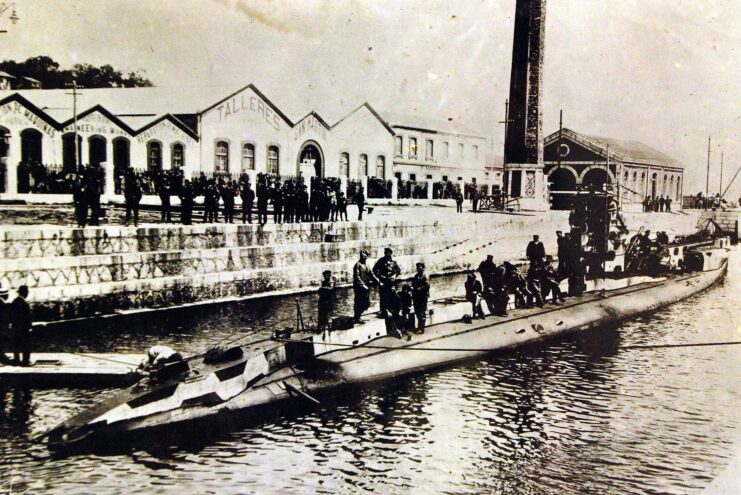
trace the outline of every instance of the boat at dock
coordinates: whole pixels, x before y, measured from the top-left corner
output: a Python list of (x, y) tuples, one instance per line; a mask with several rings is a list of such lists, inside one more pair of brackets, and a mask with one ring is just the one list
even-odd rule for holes
[[(532, 308), (510, 309), (508, 316), (470, 319), (471, 304), (460, 297), (445, 298), (430, 304), (430, 318), (424, 334), (412, 334), (409, 340), (402, 339), (385, 320), (375, 320), (343, 330), (326, 331), (308, 336), (279, 332), (270, 347), (254, 353), (254, 343), (247, 343), (170, 363), (118, 395), (95, 405), (70, 418), (44, 434), (50, 447), (63, 447), (109, 437), (123, 436), (220, 417), (225, 413), (251, 410), (265, 405), (293, 400), (317, 401), (314, 395), (346, 385), (375, 381), (447, 365), (501, 350), (543, 341), (569, 332), (582, 331), (633, 317), (683, 300), (709, 288), (722, 280), (727, 270), (729, 241), (725, 237), (709, 241), (670, 245), (664, 253), (666, 262), (682, 269), (669, 269), (657, 275), (617, 274), (587, 280), (582, 296), (568, 298), (564, 303)], [(686, 259), (694, 259), (695, 269), (688, 269)]]

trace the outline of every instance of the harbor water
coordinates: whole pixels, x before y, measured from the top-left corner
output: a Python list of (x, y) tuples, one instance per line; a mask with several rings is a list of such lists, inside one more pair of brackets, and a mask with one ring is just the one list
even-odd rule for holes
[[(144, 493), (349, 493), (666, 494), (700, 493), (741, 449), (741, 382), (738, 378), (741, 346), (629, 349), (625, 346), (740, 340), (741, 249), (732, 251), (728, 278), (715, 288), (660, 311), (614, 325), (424, 373), (410, 375), (321, 397), (321, 406), (299, 404), (262, 410), (259, 418), (236, 418), (218, 431), (188, 427), (178, 437), (147, 445), (119, 445), (77, 454), (54, 454), (30, 438), (117, 390), (30, 390), (0, 387), (0, 493), (93, 493), (97, 494)], [(188, 355), (242, 335), (249, 339), (269, 336), (269, 327), (291, 326), (295, 317), (296, 297), (284, 297), (178, 310), (55, 328), (42, 332), (36, 345), (50, 352), (141, 352), (150, 345), (167, 344)], [(433, 278), (433, 297), (463, 283), (461, 275)], [(306, 318), (314, 317), (315, 293), (297, 297)], [(337, 294), (338, 312), (351, 312), (352, 292), (344, 289)]]

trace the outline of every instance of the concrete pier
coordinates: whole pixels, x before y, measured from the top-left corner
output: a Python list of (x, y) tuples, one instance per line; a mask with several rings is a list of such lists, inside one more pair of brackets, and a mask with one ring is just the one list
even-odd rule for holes
[[(554, 231), (568, 229), (566, 212), (546, 212), (528, 216), (487, 213), (456, 214), (450, 208), (406, 207), (401, 214), (380, 216), (361, 222), (248, 225), (214, 224), (186, 226), (166, 225), (88, 227), (83, 229), (54, 226), (8, 226), (0, 228), (0, 284), (13, 289), (23, 284), (29, 285), (35, 321), (55, 321), (209, 301), (231, 300), (262, 295), (310, 290), (317, 287), (323, 270), (332, 270), (340, 284), (351, 284), (352, 268), (361, 250), (369, 251), (371, 265), (382, 253), (384, 247), (392, 247), (405, 275), (412, 275), (416, 261), (424, 261), (430, 274), (453, 272), (476, 266), (489, 253), (498, 261), (522, 259), (526, 244), (534, 233), (540, 234), (550, 255), (556, 253)], [(665, 230), (674, 235), (692, 232), (697, 222), (697, 216), (667, 214), (632, 214), (628, 221), (636, 229), (642, 225), (653, 230)]]

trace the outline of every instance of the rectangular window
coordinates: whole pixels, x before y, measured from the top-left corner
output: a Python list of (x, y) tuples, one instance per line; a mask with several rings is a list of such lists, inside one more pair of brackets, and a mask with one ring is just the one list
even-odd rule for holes
[(359, 158), (359, 176), (363, 177), (368, 175), (368, 156), (365, 154), (361, 154)]
[(444, 142), (443, 145), (443, 157), (444, 159), (448, 159), (449, 157), (449, 144), (448, 142)]
[(244, 143), (242, 150), (242, 170), (255, 170), (255, 158), (254, 154), (255, 150), (254, 145), (248, 143)]
[(409, 143), (408, 158), (417, 158), (417, 139), (412, 137), (413, 138), (409, 138)]
[(215, 156), (215, 167), (214, 171), (219, 172), (229, 172), (229, 144), (225, 141), (220, 141), (216, 143)]
[(464, 145), (463, 143), (459, 143), (458, 147), (459, 151), (459, 158), (464, 158)]
[(385, 157), (380, 155), (377, 157), (376, 170), (376, 177), (382, 179), (386, 178), (385, 177)]
[(448, 180), (448, 176), (442, 176), (442, 180), (443, 182), (447, 182)]
[(409, 173), (410, 181), (416, 181), (416, 174), (411, 173), (410, 175)]
[(401, 157), (403, 154), (403, 137), (401, 136), (396, 136), (395, 139), (395, 156)]
[(426, 140), (426, 159), (431, 161), (434, 157), (434, 141), (430, 139)]
[(430, 180), (434, 177), (432, 175), (426, 175), (426, 179)]
[(267, 169), (267, 173), (273, 175), (278, 175), (279, 169), (279, 150), (277, 146), (270, 146), (268, 149), (268, 156)]
[(184, 146), (178, 143), (173, 145), (172, 149), (171, 164), (171, 169), (177, 169), (183, 167), (184, 163)]

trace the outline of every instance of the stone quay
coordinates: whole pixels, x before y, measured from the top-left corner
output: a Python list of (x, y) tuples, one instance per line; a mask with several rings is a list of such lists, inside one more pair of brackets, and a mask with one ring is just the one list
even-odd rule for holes
[[(75, 228), (50, 225), (17, 225), (0, 227), (0, 285), (13, 289), (25, 283), (29, 288), (35, 322), (53, 322), (115, 314), (124, 314), (199, 303), (212, 303), (252, 297), (309, 291), (317, 289), (323, 270), (331, 270), (340, 285), (352, 283), (352, 268), (361, 250), (368, 250), (371, 267), (386, 247), (391, 247), (406, 276), (412, 276), (415, 262), (425, 262), (430, 275), (457, 272), (474, 267), (490, 253), (497, 262), (522, 260), (527, 243), (533, 234), (540, 234), (549, 254), (556, 255), (555, 230), (568, 230), (567, 212), (552, 211), (532, 214), (471, 213), (455, 214), (452, 208), (408, 206), (392, 214), (374, 215), (363, 221), (263, 225), (221, 224), (192, 225), (154, 224), (137, 227), (113, 226)], [(667, 231), (671, 235), (689, 234), (695, 230), (699, 214), (655, 214), (631, 213), (626, 215), (629, 226)]]

